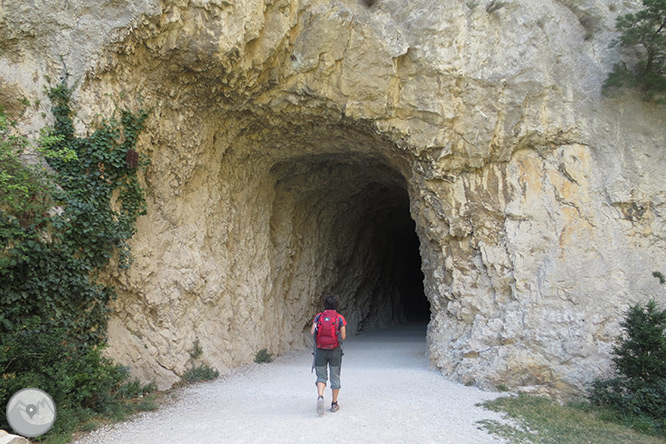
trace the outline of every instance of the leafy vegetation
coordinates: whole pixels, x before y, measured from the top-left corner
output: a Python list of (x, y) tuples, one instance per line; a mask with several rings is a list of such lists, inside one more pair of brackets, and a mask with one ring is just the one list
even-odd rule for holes
[[(614, 350), (615, 377), (594, 381), (589, 397), (590, 403), (584, 402), (563, 406), (552, 400), (523, 394), (501, 398), (485, 403), (485, 407), (495, 411), (506, 413), (513, 422), (483, 421), (482, 425), (486, 430), (508, 439), (513, 443), (611, 443), (666, 443), (666, 357), (666, 310), (660, 310), (654, 300), (643, 305), (637, 304), (631, 307), (621, 325), (624, 333)], [(660, 278), (662, 274), (655, 272), (655, 277)]]
[(659, 437), (643, 434), (626, 426), (611, 422), (614, 418), (612, 412), (586, 403), (563, 405), (550, 399), (523, 394), (515, 396), (506, 396), (484, 403), (484, 407), (497, 412), (506, 413), (508, 421), (483, 420), (479, 424), (489, 432), (504, 438), (509, 442), (516, 444), (578, 444), (582, 443), (595, 444), (665, 444), (665, 440)]
[(637, 12), (622, 15), (617, 18), (616, 29), (623, 34), (611, 45), (635, 49), (636, 61), (635, 66), (628, 67), (626, 63), (617, 64), (605, 83), (605, 88), (630, 87), (640, 88), (645, 94), (646, 99), (662, 103), (666, 103), (664, 96), (666, 92), (666, 0), (642, 0), (643, 8)]
[(201, 363), (197, 366), (195, 362), (203, 354), (203, 350), (201, 347), (199, 339), (196, 337), (192, 348), (189, 352), (192, 365), (190, 369), (185, 372), (181, 378), (181, 382), (186, 383), (193, 383), (195, 382), (213, 380), (219, 376), (219, 371), (205, 364)]
[(606, 407), (616, 412), (617, 417), (634, 424), (634, 426), (648, 432), (666, 436), (666, 310), (660, 310), (653, 300), (646, 304), (632, 306), (622, 324), (624, 334), (619, 345), (614, 348), (614, 362), (616, 369), (616, 374), (613, 378), (594, 381), (590, 399), (594, 404)]
[(213, 380), (219, 376), (219, 371), (206, 365), (202, 363), (198, 366), (194, 366), (185, 372), (185, 374), (181, 377), (181, 381), (188, 383), (193, 383), (195, 382)]
[[(152, 390), (152, 386), (143, 387), (136, 381), (129, 381), (127, 369), (116, 365), (101, 355), (106, 339), (107, 304), (115, 295), (113, 288), (99, 283), (99, 273), (115, 258), (119, 267), (129, 267), (130, 259), (127, 241), (133, 236), (135, 220), (146, 211), (145, 200), (136, 172), (147, 165), (147, 159), (140, 156), (138, 166), (127, 161), (148, 114), (144, 109), (135, 114), (126, 109), (104, 122), (88, 137), (75, 136), (70, 105), (71, 90), (64, 80), (48, 90), (55, 122), (53, 127), (43, 131), (37, 148), (47, 163), (29, 166), (20, 157), (29, 146), (28, 139), (12, 134), (12, 120), (0, 109), (0, 405), (5, 405), (13, 393), (25, 387), (38, 387), (48, 392), (55, 401), (58, 411), (52, 434), (70, 431), (80, 422), (95, 415), (114, 415), (127, 410), (123, 401), (131, 394)], [(0, 428), (8, 428), (3, 408), (0, 412)]]
[(254, 362), (257, 363), (269, 363), (273, 361), (273, 354), (268, 352), (265, 348), (258, 351), (255, 356)]

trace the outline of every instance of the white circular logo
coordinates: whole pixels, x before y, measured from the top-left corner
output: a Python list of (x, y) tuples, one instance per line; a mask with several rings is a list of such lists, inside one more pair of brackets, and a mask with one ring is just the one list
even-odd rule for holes
[(6, 416), (9, 424), (16, 433), (26, 437), (36, 437), (45, 433), (50, 430), (56, 418), (56, 407), (50, 395), (40, 389), (32, 388), (27, 388), (19, 391), (12, 396), (6, 408)]

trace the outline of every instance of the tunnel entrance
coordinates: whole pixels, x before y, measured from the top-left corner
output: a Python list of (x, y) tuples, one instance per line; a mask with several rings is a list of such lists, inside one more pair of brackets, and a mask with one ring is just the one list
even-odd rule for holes
[[(419, 250), (419, 240), (415, 230), (415, 223), (410, 218), (402, 225), (394, 225), (392, 236), (387, 241), (393, 240), (396, 246), (396, 259), (394, 265), (396, 272), (396, 283), (400, 296), (400, 305), (406, 320), (410, 322), (427, 323), (430, 319), (430, 305), (425, 295), (423, 286), (424, 276), (421, 267), (421, 258)], [(401, 216), (406, 218), (408, 212)]]
[[(288, 281), (292, 288), (286, 289), (295, 299), (299, 297), (296, 293), (306, 287), (313, 296), (311, 311), (320, 308), (321, 295), (330, 291), (340, 295), (340, 310), (349, 321), (348, 331), (353, 334), (366, 330), (414, 322), (427, 323), (430, 318), (430, 306), (424, 292), (419, 240), (416, 231), (416, 226), (410, 215), (409, 195), (404, 177), (384, 160), (375, 156), (348, 154), (344, 156), (336, 155), (316, 155), (294, 159), (276, 165), (272, 170), (275, 181), (275, 195), (271, 223), (271, 237), (281, 266), (288, 261), (297, 277)], [(312, 312), (303, 315), (309, 322)]]
[[(362, 320), (360, 327), (384, 326), (408, 322), (428, 322), (430, 318), (430, 306), (424, 293), (423, 281), (424, 277), (421, 267), (420, 246), (415, 224), (409, 214), (409, 201), (405, 190), (392, 189), (377, 186), (365, 191), (373, 197), (368, 196), (369, 206), (364, 209), (368, 212), (363, 221), (367, 226), (359, 225), (358, 230), (371, 230), (372, 255), (368, 260), (368, 267), (366, 271), (377, 270), (378, 276), (372, 283), (376, 286), (371, 290), (376, 294), (370, 299), (379, 307), (371, 307), (366, 318)], [(383, 311), (381, 305), (387, 306)], [(358, 296), (363, 299), (363, 295)]]

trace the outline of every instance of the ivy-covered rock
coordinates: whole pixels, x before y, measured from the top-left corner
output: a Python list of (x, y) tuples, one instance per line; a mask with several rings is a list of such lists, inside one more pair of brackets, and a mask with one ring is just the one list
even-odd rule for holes
[[(39, 149), (48, 165), (28, 166), (18, 157), (29, 144), (25, 139), (11, 134), (9, 120), (3, 113), (0, 125), (0, 222), (0, 372), (0, 404), (4, 405), (15, 391), (25, 387), (40, 387), (50, 393), (59, 409), (69, 413), (59, 413), (55, 429), (68, 429), (88, 413), (104, 413), (115, 400), (114, 392), (126, 378), (127, 372), (101, 356), (101, 350), (105, 344), (107, 305), (114, 296), (114, 289), (98, 282), (98, 273), (113, 261), (123, 268), (129, 266), (130, 258), (127, 240), (133, 236), (136, 219), (146, 211), (144, 195), (136, 173), (148, 163), (144, 157), (139, 156), (138, 163), (127, 163), (127, 153), (132, 151), (148, 113), (142, 109), (135, 113), (125, 110), (105, 121), (88, 137), (75, 136), (70, 105), (71, 90), (64, 81), (49, 90), (55, 122), (54, 127), (44, 132)], [(5, 426), (5, 419), (0, 416), (0, 427)]]

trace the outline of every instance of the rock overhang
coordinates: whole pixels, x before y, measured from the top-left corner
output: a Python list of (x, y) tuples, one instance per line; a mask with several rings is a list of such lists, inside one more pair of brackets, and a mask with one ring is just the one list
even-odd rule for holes
[[(302, 326), (318, 306), (317, 295), (327, 290), (370, 295), (369, 282), (384, 283), (376, 255), (364, 254), (383, 221), (395, 219), (417, 233), (424, 287), (432, 312), (428, 339), (430, 357), (447, 375), (484, 386), (536, 384), (560, 392), (580, 390), (591, 377), (605, 371), (621, 313), (628, 302), (659, 295), (659, 288), (640, 271), (664, 260), (663, 199), (658, 166), (664, 163), (660, 113), (630, 100), (609, 101), (598, 94), (606, 67), (613, 65), (613, 54), (607, 49), (613, 15), (590, 0), (577, 10), (601, 13), (599, 35), (586, 41), (577, 14), (561, 2), (520, 1), (492, 11), (476, 2), (379, 2), (369, 9), (358, 1), (246, 2), (242, 4), (213, 0), (144, 5), (146, 14), (128, 13), (129, 25), (121, 25), (112, 41), (91, 70), (89, 62), (72, 65), (86, 74), (78, 93), (84, 120), (111, 107), (104, 93), (141, 96), (155, 109), (141, 144), (154, 158), (146, 179), (151, 188), (150, 214), (141, 221), (133, 246), (137, 258), (133, 270), (112, 276), (120, 291), (111, 337), (112, 352), (145, 379), (158, 378), (164, 387), (184, 371), (192, 341), (200, 338), (207, 362), (222, 369), (247, 361), (260, 346), (279, 352), (303, 345)], [(383, 325), (396, 320), (394, 309), (363, 318), (377, 307), (350, 300), (355, 325)], [(336, 240), (326, 236), (346, 225), (357, 227)], [(646, 211), (627, 217), (629, 209), (639, 206)], [(290, 330), (282, 339), (274, 339), (276, 330)], [(322, 216), (329, 229), (316, 230)], [(388, 295), (396, 285), (378, 286)], [(277, 327), (265, 327), (274, 314)], [(367, 214), (381, 222), (369, 224)]]

